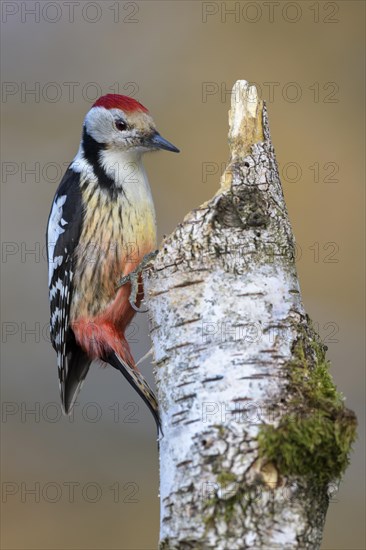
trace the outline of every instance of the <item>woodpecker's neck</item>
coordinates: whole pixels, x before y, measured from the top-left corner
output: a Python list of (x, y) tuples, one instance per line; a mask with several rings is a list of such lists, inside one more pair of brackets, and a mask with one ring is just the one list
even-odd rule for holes
[(142, 162), (142, 152), (135, 149), (129, 149), (125, 151), (115, 148), (109, 148), (104, 144), (99, 143), (87, 133), (84, 127), (82, 140), (78, 152), (71, 165), (72, 170), (80, 173), (90, 181), (95, 181), (100, 188), (107, 190), (113, 195), (120, 190), (124, 193), (134, 186), (141, 187), (150, 192), (148, 181)]

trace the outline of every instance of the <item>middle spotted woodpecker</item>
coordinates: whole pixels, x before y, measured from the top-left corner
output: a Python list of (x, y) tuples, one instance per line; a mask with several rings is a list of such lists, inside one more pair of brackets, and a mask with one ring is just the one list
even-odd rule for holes
[[(51, 313), (50, 331), (52, 344), (56, 352), (62, 405), (66, 415), (70, 412), (92, 361), (97, 360), (111, 365), (122, 373), (148, 405), (159, 428), (160, 420), (156, 397), (137, 368), (131, 353), (125, 332), (135, 313), (130, 295), (131, 291), (132, 273), (138, 274), (138, 266), (144, 265), (156, 247), (156, 229), (155, 212), (149, 184), (142, 162), (142, 156), (145, 152), (161, 149), (176, 152), (180, 151), (159, 134), (147, 109), (133, 98), (114, 94), (109, 94), (98, 99), (85, 117), (79, 151), (67, 170), (55, 195), (48, 222), (47, 241), (49, 276), (49, 294)], [(137, 308), (143, 297), (141, 276), (137, 275), (136, 296)], [(131, 282), (120, 286), (117, 281), (130, 278)]]

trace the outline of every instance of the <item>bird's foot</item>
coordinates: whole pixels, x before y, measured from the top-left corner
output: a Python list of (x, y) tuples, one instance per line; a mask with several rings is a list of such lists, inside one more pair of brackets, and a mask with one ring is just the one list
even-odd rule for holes
[(117, 283), (117, 289), (129, 282), (131, 283), (131, 290), (129, 300), (131, 307), (137, 312), (142, 312), (144, 313), (148, 311), (148, 309), (139, 308), (136, 304), (137, 301), (139, 276), (143, 271), (149, 267), (149, 263), (155, 258), (159, 251), (157, 250), (150, 253), (146, 254), (139, 265), (132, 271), (127, 275), (121, 278)]

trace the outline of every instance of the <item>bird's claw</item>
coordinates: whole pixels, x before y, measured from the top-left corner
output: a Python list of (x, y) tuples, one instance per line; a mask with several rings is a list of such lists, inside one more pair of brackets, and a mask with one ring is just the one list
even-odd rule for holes
[(137, 312), (147, 313), (148, 309), (140, 308), (136, 306), (138, 290), (138, 279), (143, 270), (147, 268), (150, 261), (156, 257), (158, 250), (152, 252), (145, 255), (141, 262), (136, 268), (127, 275), (123, 276), (117, 283), (117, 289), (129, 282), (131, 283), (131, 290), (129, 298), (129, 302), (132, 308)]

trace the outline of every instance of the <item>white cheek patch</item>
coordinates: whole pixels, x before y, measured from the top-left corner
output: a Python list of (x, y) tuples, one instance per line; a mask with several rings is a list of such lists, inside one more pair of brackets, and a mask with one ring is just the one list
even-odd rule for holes
[[(149, 128), (154, 129), (154, 124), (152, 118), (146, 113), (139, 111), (135, 113), (128, 113), (128, 117), (121, 109), (106, 109), (102, 107), (93, 107), (87, 114), (84, 122), (87, 133), (96, 141), (101, 144), (113, 145), (119, 148), (125, 149), (134, 144), (138, 136)], [(123, 120), (130, 128), (124, 131), (117, 130), (115, 126), (115, 121), (119, 119)]]
[(63, 256), (58, 256), (54, 257), (54, 253), (57, 242), (60, 235), (65, 232), (64, 227), (68, 222), (63, 219), (63, 205), (65, 204), (67, 196), (63, 195), (59, 197), (56, 197), (53, 204), (48, 226), (48, 240), (49, 266), (49, 286), (50, 286), (54, 270), (58, 266), (60, 266), (63, 260)]
[(109, 143), (113, 134), (118, 132), (114, 128), (114, 119), (113, 114), (116, 110), (107, 110), (103, 107), (93, 107), (87, 114), (84, 122), (87, 132), (93, 139), (99, 143)]

